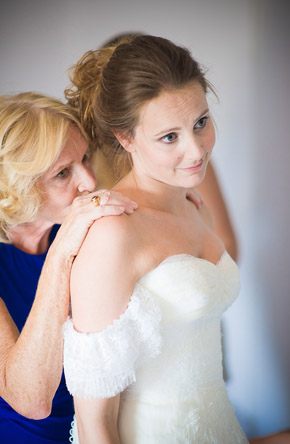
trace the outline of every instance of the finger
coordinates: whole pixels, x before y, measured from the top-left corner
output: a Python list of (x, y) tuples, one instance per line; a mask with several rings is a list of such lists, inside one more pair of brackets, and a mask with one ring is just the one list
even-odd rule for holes
[(106, 190), (102, 190), (104, 191), (100, 191), (97, 193), (99, 198), (99, 205), (102, 206), (106, 205), (108, 202), (110, 198), (110, 191)]
[(111, 191), (104, 189), (100, 190), (98, 190), (85, 195), (80, 196), (75, 199), (75, 200), (79, 200), (81, 202), (88, 202), (93, 198), (96, 196), (100, 196), (100, 201), (98, 202), (101, 206), (109, 204), (110, 205), (120, 205), (131, 206), (135, 208), (139, 207), (138, 206), (136, 202), (132, 200), (120, 193), (115, 191)]
[(137, 208), (138, 206), (136, 202), (123, 195), (122, 194), (117, 192), (112, 191), (105, 194), (106, 202), (107, 203), (111, 205), (128, 205)]
[(98, 194), (93, 196), (91, 199), (96, 206), (110, 206), (114, 205), (119, 206), (124, 206), (126, 210), (126, 211), (130, 211), (134, 210), (138, 207), (137, 203), (124, 196), (119, 193), (109, 192), (107, 191), (106, 193)]
[(126, 210), (130, 211), (132, 210), (133, 211), (137, 209), (138, 205), (134, 202), (126, 198), (120, 197), (110, 197), (106, 203), (107, 204), (101, 206), (124, 206)]
[(95, 219), (96, 219), (107, 216), (114, 215), (119, 215), (123, 214), (126, 210), (124, 206), (112, 205), (105, 205), (107, 206), (98, 207), (96, 208), (95, 215)]

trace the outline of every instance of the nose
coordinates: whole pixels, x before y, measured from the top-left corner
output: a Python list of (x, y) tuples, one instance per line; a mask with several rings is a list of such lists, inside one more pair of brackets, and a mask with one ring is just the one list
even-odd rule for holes
[(87, 191), (90, 192), (95, 190), (97, 185), (97, 181), (94, 173), (91, 167), (87, 166), (84, 165), (79, 172), (78, 177), (78, 186), (77, 186), (79, 193), (82, 193)]
[(203, 144), (199, 137), (194, 134), (191, 134), (191, 136), (186, 145), (187, 146), (186, 153), (187, 157), (193, 159), (194, 163), (198, 163), (204, 156), (205, 154), (205, 150), (203, 146)]

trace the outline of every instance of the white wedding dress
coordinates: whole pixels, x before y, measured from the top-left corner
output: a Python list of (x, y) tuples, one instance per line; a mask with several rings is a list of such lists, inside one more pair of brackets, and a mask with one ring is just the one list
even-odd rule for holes
[[(248, 442), (238, 423), (227, 395), (223, 379), (220, 322), (222, 314), (238, 295), (239, 287), (239, 275), (238, 268), (226, 251), (217, 264), (185, 254), (171, 255), (142, 278), (136, 285), (127, 309), (118, 320), (99, 333), (78, 333), (73, 327), (71, 319), (67, 321), (64, 328), (64, 365), (68, 389), (74, 396), (87, 398), (108, 397), (121, 393), (119, 417), (119, 431), (122, 444), (240, 444)], [(73, 425), (71, 442), (78, 443), (77, 424)]]

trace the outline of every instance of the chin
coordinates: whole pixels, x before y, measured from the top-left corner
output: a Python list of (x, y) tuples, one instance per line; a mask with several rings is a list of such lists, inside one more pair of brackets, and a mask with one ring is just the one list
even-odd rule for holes
[(192, 176), (187, 179), (182, 181), (183, 182), (182, 185), (178, 185), (184, 188), (195, 188), (199, 186), (203, 181), (205, 177), (205, 176), (204, 172), (203, 174), (197, 175)]

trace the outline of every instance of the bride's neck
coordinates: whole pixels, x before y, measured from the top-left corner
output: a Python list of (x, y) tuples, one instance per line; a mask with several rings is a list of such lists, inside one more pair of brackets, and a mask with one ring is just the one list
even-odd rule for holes
[(139, 205), (156, 209), (156, 210), (174, 213), (180, 213), (180, 207), (183, 207), (186, 200), (187, 189), (170, 185), (152, 178), (138, 175), (132, 171), (116, 185), (115, 189), (122, 192), (131, 198), (136, 200)]

